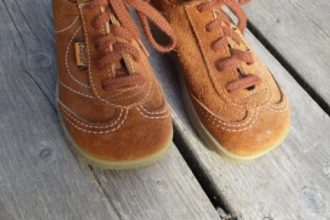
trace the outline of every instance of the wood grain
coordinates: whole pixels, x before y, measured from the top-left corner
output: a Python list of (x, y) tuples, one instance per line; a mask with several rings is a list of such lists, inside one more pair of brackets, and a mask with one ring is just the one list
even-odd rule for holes
[(220, 219), (215, 210), (211, 208), (210, 203), (203, 192), (202, 194), (198, 184), (192, 173), (187, 167), (185, 162), (175, 146), (173, 146), (169, 154), (166, 158), (156, 165), (144, 169), (125, 171), (111, 171), (95, 170), (96, 175), (100, 183), (106, 194), (111, 200), (113, 205), (120, 214), (122, 219), (151, 219), (149, 220), (158, 219), (171, 219), (175, 220), (182, 219), (194, 219), (199, 220)]
[(165, 219), (221, 219), (174, 145), (165, 159), (155, 166), (137, 170), (116, 172), (98, 170), (77, 161), (71, 152), (62, 135), (54, 106), (55, 101), (56, 63), (50, 0), (43, 0), (39, 2), (6, 0), (0, 2), (0, 117), (0, 219), (8, 220), (15, 219), (80, 219), (115, 219), (148, 219), (152, 220)]
[(86, 165), (77, 163), (63, 139), (57, 117), (53, 107), (53, 94), (53, 90), (55, 83), (55, 73), (52, 42), (52, 38), (47, 38), (39, 43), (20, 17), (13, 14), (18, 8), (8, 3), (0, 2), (0, 46), (1, 50), (0, 63), (0, 159), (0, 219), (105, 219), (109, 217), (113, 219), (120, 219), (97, 183), (92, 172)]
[(165, 90), (174, 113), (174, 119), (180, 142), (185, 143), (186, 148), (182, 151), (187, 152), (186, 159), (191, 160), (196, 160), (199, 165), (211, 182), (227, 207), (236, 217), (244, 219), (286, 219), (294, 220), (309, 219), (330, 219), (330, 176), (329, 172), (330, 166), (330, 119), (289, 74), (255, 38), (249, 31), (247, 37), (252, 46), (274, 73), (289, 95), (293, 110), (293, 117), (288, 138), (278, 149), (262, 158), (248, 163), (235, 163), (220, 157), (205, 147), (192, 128), (185, 113), (176, 70), (173, 63), (168, 57), (152, 53), (151, 59)]
[(250, 3), (247, 8), (249, 19), (252, 24), (284, 60), (286, 64), (294, 73), (302, 84), (307, 83), (316, 94), (326, 103), (324, 108), (330, 115), (330, 72), (329, 74), (330, 64), (329, 60), (330, 54), (329, 46), (330, 42), (330, 1), (326, 0), (311, 1), (305, 0), (290, 0), (292, 1), (282, 0), (273, 1), (265, 0), (257, 0)]

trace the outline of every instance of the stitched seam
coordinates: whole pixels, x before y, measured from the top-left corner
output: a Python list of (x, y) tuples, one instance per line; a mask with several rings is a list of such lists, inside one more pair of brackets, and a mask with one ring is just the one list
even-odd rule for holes
[(250, 125), (246, 127), (238, 129), (229, 129), (222, 126), (214, 121), (211, 120), (211, 123), (215, 126), (219, 128), (232, 133), (235, 132), (240, 132), (250, 130), (248, 129), (252, 128), (255, 121), (254, 120), (253, 124)]
[[(123, 117), (123, 109), (120, 109), (120, 113), (116, 120), (110, 124), (108, 125), (90, 125), (78, 120), (78, 119), (75, 118), (66, 111), (63, 109), (61, 109), (63, 113), (76, 123), (80, 125), (88, 128), (101, 129), (107, 128), (111, 128), (118, 124), (118, 123), (122, 121)], [(124, 114), (127, 114), (127, 111), (125, 111), (126, 113)]]
[(161, 115), (167, 112), (168, 110), (167, 106), (164, 106), (166, 107), (162, 110), (158, 111), (152, 111), (152, 112), (147, 110), (144, 106), (138, 106), (140, 107), (136, 107), (138, 108), (145, 113), (151, 115)]
[(138, 95), (142, 93), (144, 91), (142, 90), (141, 90), (137, 92), (129, 95), (123, 96), (125, 97), (120, 97), (121, 94), (125, 92), (126, 91), (123, 91), (116, 95), (111, 97), (107, 98), (107, 100), (115, 101), (122, 100), (126, 100), (130, 98)]
[(285, 109), (287, 106), (287, 101), (285, 101), (279, 104), (280, 105), (275, 105), (270, 103), (266, 106), (268, 107), (276, 110)]
[[(230, 128), (229, 126), (219, 122), (219, 121), (214, 120), (215, 118), (210, 117), (211, 115), (204, 112), (202, 113), (205, 117), (207, 120), (211, 121), (212, 124), (222, 129), (232, 132), (239, 132), (245, 130), (247, 130), (253, 127), (255, 123), (257, 118), (258, 118), (259, 111), (258, 110), (250, 124), (246, 124), (245, 126), (240, 126), (242, 127), (237, 126), (236, 128)], [(224, 127), (227, 126), (228, 128)]]
[[(81, 118), (73, 111), (68, 107), (58, 98), (57, 101), (61, 106), (63, 108), (70, 114), (75, 117), (77, 122), (79, 123), (79, 122), (84, 125), (88, 127), (89, 126), (86, 122), (85, 124), (85, 120)], [(118, 120), (120, 121), (121, 114), (120, 113), (119, 117), (116, 118), (118, 119), (111, 119), (111, 121), (116, 120), (116, 121)], [(98, 125), (100, 129), (103, 126), (107, 126), (105, 125)], [(128, 110), (126, 109), (125, 108), (126, 112), (125, 114), (128, 115)], [(121, 108), (121, 113), (122, 113), (123, 108)], [(113, 122), (107, 122), (110, 123), (115, 123)], [(118, 123), (117, 121), (116, 125)], [(107, 123), (102, 123), (105, 124)], [(95, 124), (94, 126), (96, 127)]]
[(136, 110), (144, 117), (150, 119), (161, 119), (165, 118), (169, 116), (169, 111), (166, 115), (162, 116), (151, 116), (147, 115), (143, 112), (137, 107), (136, 106)]
[(89, 130), (82, 128), (75, 124), (71, 121), (70, 120), (68, 117), (64, 116), (64, 119), (66, 119), (66, 121), (77, 129), (83, 132), (91, 134), (107, 134), (113, 132), (117, 130), (123, 125), (127, 118), (127, 115), (129, 114), (125, 114), (125, 117), (118, 126), (114, 128), (109, 130), (99, 131), (95, 131)]
[(72, 92), (78, 95), (86, 97), (86, 98), (95, 99), (95, 97), (84, 93), (78, 91), (72, 88), (65, 84), (61, 81), (59, 81), (62, 86)]
[(266, 106), (270, 111), (277, 112), (284, 112), (287, 108), (287, 104), (285, 107), (276, 109), (277, 108), (272, 108), (272, 106)]
[[(128, 105), (128, 107), (131, 107), (136, 105), (140, 105), (144, 103), (150, 99), (153, 86), (151, 82), (151, 80), (149, 80), (150, 84), (149, 82), (149, 87), (148, 87), (149, 89), (147, 94), (141, 101)], [(130, 98), (128, 97), (132, 97), (140, 93), (136, 93), (125, 97), (120, 97), (112, 99), (113, 98), (108, 98), (105, 100), (124, 100)], [(109, 102), (107, 102), (111, 104), (113, 103)]]
[(57, 30), (55, 30), (55, 33), (61, 33), (66, 31), (72, 28), (77, 22), (79, 20), (79, 16), (77, 16), (71, 24), (64, 28)]
[(227, 122), (218, 118), (216, 114), (214, 113), (209, 109), (194, 96), (192, 94), (192, 96), (197, 103), (201, 106), (203, 110), (210, 114), (217, 122), (223, 125), (230, 127), (243, 127), (249, 124), (254, 116), (259, 114), (259, 107), (256, 112), (253, 109), (250, 117), (247, 121), (239, 123)]
[(202, 113), (205, 117), (210, 119), (214, 121), (218, 124), (231, 128), (244, 128), (252, 125), (256, 122), (255, 121), (259, 114), (259, 111), (256, 111), (256, 113), (252, 113), (251, 118), (250, 116), (249, 120), (244, 123), (240, 125), (232, 124), (220, 121), (219, 120), (218, 118), (215, 118), (215, 116), (211, 115), (207, 112), (203, 111)]
[(73, 36), (70, 40), (67, 47), (65, 57), (65, 64), (67, 72), (72, 79), (77, 83), (82, 86), (87, 88), (91, 88), (89, 86), (83, 83), (74, 77), (71, 71), (70, 70), (68, 62), (68, 57), (69, 51), (74, 39), (77, 35), (79, 31), (80, 31), (82, 26), (80, 26), (76, 31)]

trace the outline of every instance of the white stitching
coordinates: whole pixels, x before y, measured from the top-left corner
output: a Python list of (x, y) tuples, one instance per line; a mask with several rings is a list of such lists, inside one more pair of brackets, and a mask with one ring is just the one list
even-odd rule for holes
[(117, 94), (106, 99), (107, 100), (111, 101), (126, 100), (138, 95), (142, 93), (143, 91), (144, 90), (139, 90), (138, 92), (128, 95), (121, 97), (123, 96), (119, 96), (123, 94), (122, 93), (126, 92), (124, 91), (120, 92)]
[(167, 112), (168, 110), (167, 106), (165, 104), (165, 108), (163, 110), (150, 112), (151, 111), (148, 111), (145, 107), (141, 105), (142, 106), (136, 107), (138, 108), (144, 112), (145, 113), (151, 115), (161, 115)]
[(72, 92), (79, 95), (86, 97), (86, 98), (95, 99), (95, 97), (84, 93), (78, 91), (74, 89), (73, 89), (67, 85), (65, 84), (61, 81), (59, 81), (62, 86)]
[(207, 119), (215, 126), (219, 128), (232, 133), (235, 132), (247, 131), (249, 129), (253, 127), (258, 117), (259, 111), (256, 112), (258, 113), (256, 113), (254, 118), (250, 125), (248, 123), (247, 126), (239, 128), (240, 129), (236, 129), (226, 128), (220, 123), (211, 118), (210, 115), (206, 115), (206, 113), (203, 113), (203, 114), (206, 118)]
[(210, 115), (205, 114), (207, 113), (202, 113), (206, 118), (207, 119), (210, 121), (211, 121), (211, 123), (217, 127), (218, 127), (224, 130), (231, 132), (236, 132), (245, 131), (253, 127), (255, 123), (257, 118), (258, 118), (258, 114), (259, 112), (258, 110), (256, 115), (255, 113), (255, 116), (253, 120), (252, 122), (251, 120), (251, 124), (245, 124), (247, 125), (240, 128), (236, 128), (232, 129), (233, 128), (226, 128), (219, 122), (214, 120), (214, 118), (211, 118)]
[(165, 115), (161, 116), (151, 116), (147, 115), (141, 111), (137, 106), (136, 109), (143, 117), (150, 119), (162, 119), (168, 117), (170, 115), (169, 112)]
[(215, 126), (219, 128), (227, 131), (232, 133), (235, 132), (239, 132), (246, 131), (252, 127), (253, 127), (253, 125), (256, 120), (256, 117), (255, 120), (252, 122), (254, 123), (246, 127), (239, 129), (231, 129), (225, 128), (219, 124), (214, 121), (211, 121), (211, 123)]
[[(75, 122), (73, 122), (70, 124), (77, 123), (83, 126), (91, 128), (100, 129), (105, 128), (109, 128), (114, 126), (120, 122), (121, 122), (122, 125), (127, 118), (129, 110), (125, 109), (122, 108), (120, 109), (121, 111), (115, 122), (111, 122), (111, 124), (107, 125), (89, 125), (81, 121), (84, 119), (79, 119), (79, 117), (68, 107), (59, 99), (57, 99), (57, 101), (60, 105), (61, 108), (60, 109), (63, 113), (69, 116), (69, 118), (67, 118), (68, 121), (70, 117)], [(124, 110), (125, 110), (125, 115), (123, 119), (122, 117), (123, 110)], [(67, 111), (68, 113), (65, 112)], [(72, 116), (69, 115), (71, 114)], [(75, 127), (77, 127), (76, 125)], [(108, 131), (107, 129), (106, 131)]]
[(270, 111), (277, 112), (284, 112), (286, 110), (287, 104), (285, 107), (281, 108), (277, 108), (277, 109), (272, 107), (275, 107), (273, 106), (268, 105), (266, 106)]
[(72, 23), (68, 26), (59, 30), (55, 30), (55, 33), (61, 33), (66, 31), (73, 27), (77, 22), (79, 20), (79, 16), (77, 16)]
[(77, 83), (82, 86), (86, 88), (90, 88), (89, 86), (83, 83), (74, 77), (71, 71), (70, 70), (68, 62), (68, 56), (70, 48), (74, 39), (80, 30), (81, 30), (82, 26), (80, 26), (76, 31), (73, 36), (70, 40), (67, 46), (65, 57), (65, 64), (67, 72), (72, 79)]
[(70, 120), (70, 119), (65, 116), (64, 117), (68, 123), (75, 127), (77, 129), (83, 132), (93, 134), (107, 134), (113, 132), (117, 130), (123, 125), (127, 118), (127, 115), (129, 114), (125, 114), (125, 117), (118, 126), (114, 128), (109, 130), (99, 131), (95, 131), (84, 129), (78, 126), (71, 121)]
[[(115, 121), (108, 125), (89, 125), (80, 121), (69, 114), (66, 110), (62, 109), (61, 109), (63, 113), (73, 120), (75, 122), (80, 125), (88, 128), (101, 129), (114, 127), (116, 125), (122, 120), (123, 113), (123, 109), (120, 109), (120, 111), (119, 115)], [(129, 113), (127, 112), (129, 111), (125, 111), (125, 114)]]
[(274, 109), (283, 109), (287, 107), (287, 102), (285, 99), (282, 103), (278, 104), (275, 103), (275, 104), (270, 103), (266, 106), (271, 108)]
[(197, 103), (208, 113), (220, 124), (225, 125), (223, 126), (234, 127), (243, 127), (249, 124), (254, 117), (259, 114), (259, 107), (256, 112), (253, 109), (250, 117), (247, 121), (239, 123), (227, 122), (219, 118), (200, 101), (194, 96), (192, 94), (192, 96)]

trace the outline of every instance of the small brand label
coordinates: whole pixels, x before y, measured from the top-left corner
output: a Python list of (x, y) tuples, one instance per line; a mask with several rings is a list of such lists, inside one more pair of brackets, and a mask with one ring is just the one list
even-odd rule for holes
[(237, 27), (235, 30), (235, 31), (239, 36), (241, 38), (241, 42), (242, 42), (244, 46), (247, 51), (251, 49), (250, 48), (241, 32)]
[(75, 51), (76, 63), (79, 69), (87, 69), (87, 61), (86, 50), (86, 46), (85, 42), (76, 42), (75, 45)]

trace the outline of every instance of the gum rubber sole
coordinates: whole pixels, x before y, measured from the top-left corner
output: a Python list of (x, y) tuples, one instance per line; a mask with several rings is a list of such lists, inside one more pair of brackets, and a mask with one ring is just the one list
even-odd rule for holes
[(125, 161), (115, 161), (100, 159), (93, 156), (83, 151), (74, 141), (71, 137), (66, 128), (63, 122), (63, 120), (60, 115), (59, 117), (61, 126), (67, 140), (68, 141), (71, 148), (74, 152), (76, 156), (77, 156), (88, 163), (88, 164), (104, 169), (111, 169), (115, 170), (128, 169), (138, 168), (150, 165), (162, 159), (166, 155), (169, 150), (171, 146), (173, 134), (173, 130), (171, 135), (167, 144), (159, 151), (149, 156), (140, 159)]
[(230, 151), (220, 144), (205, 127), (202, 123), (193, 105), (187, 86), (184, 76), (181, 70), (181, 67), (174, 55), (172, 53), (172, 58), (176, 64), (176, 66), (179, 71), (179, 75), (181, 91), (184, 102), (186, 112), (194, 128), (205, 144), (219, 154), (229, 159), (236, 161), (247, 161), (256, 159), (268, 153), (273, 150), (277, 147), (283, 142), (287, 135), (289, 130), (289, 125), (283, 133), (281, 137), (273, 146), (259, 153), (250, 156), (246, 156), (234, 153)]

